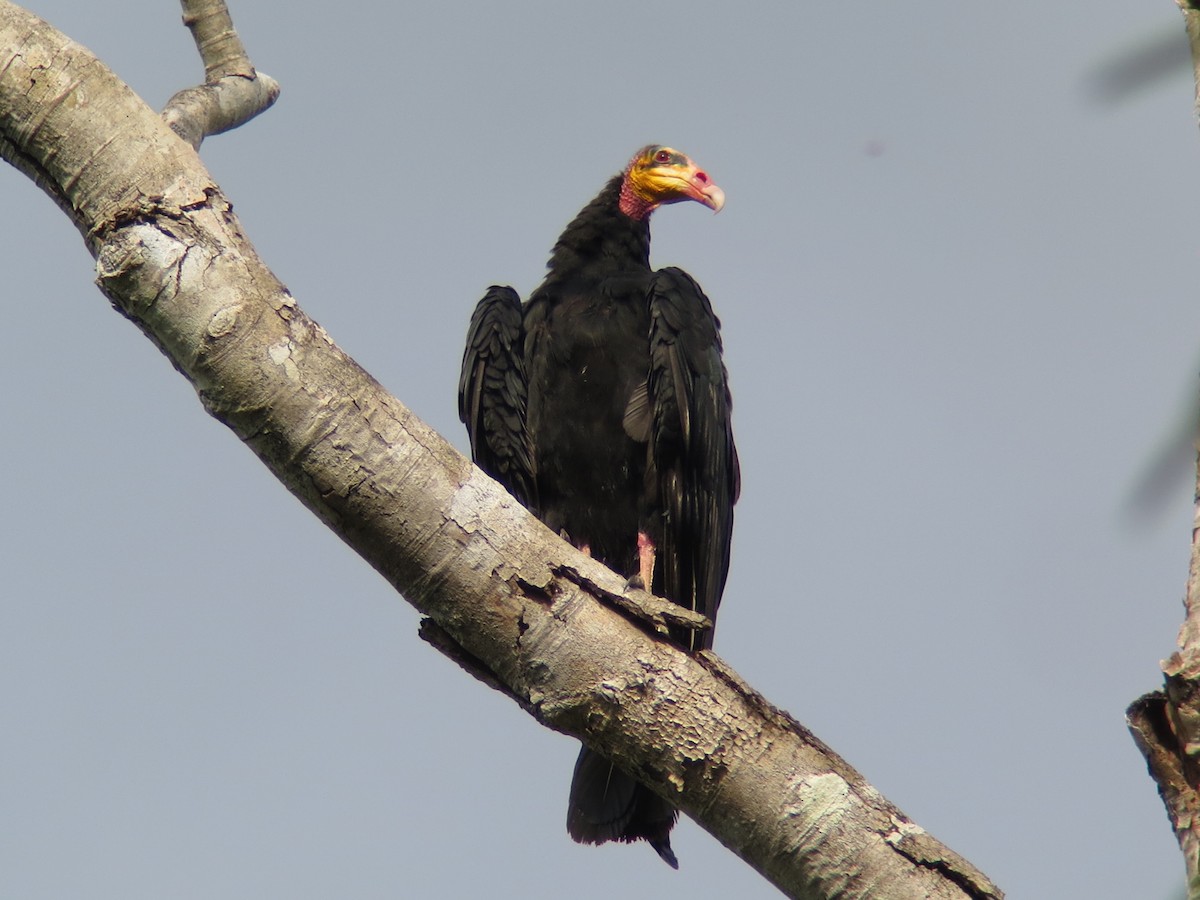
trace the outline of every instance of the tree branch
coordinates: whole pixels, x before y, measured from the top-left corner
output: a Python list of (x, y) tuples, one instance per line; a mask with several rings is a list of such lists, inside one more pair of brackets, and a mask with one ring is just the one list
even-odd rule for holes
[(220, 190), (193, 151), (102, 65), (51, 27), (5, 0), (0, 0), (0, 150), (10, 159), (33, 161), (49, 194), (62, 197), (96, 258), (98, 285), (194, 385), (206, 409), (235, 432), (291, 491), (434, 623), (423, 628), (426, 638), (488, 683), (501, 689), (546, 726), (579, 737), (667, 797), (793, 898), (1000, 898), (987, 878), (904, 816), (841, 758), (785, 713), (771, 705), (710, 652), (689, 657), (656, 634), (666, 602), (630, 591), (619, 577), (560, 540), (348, 358), (261, 263)]
[(1196, 110), (1200, 115), (1200, 9), (1193, 0), (1176, 0), (1176, 4), (1183, 15), (1190, 48), (1197, 92), (1196, 97)]
[[(1165, 690), (1144, 695), (1127, 709), (1127, 723), (1135, 742), (1145, 758), (1151, 775), (1157, 785), (1183, 854), (1191, 900), (1200, 899), (1200, 462), (1198, 458), (1195, 493), (1197, 506), (1192, 535), (1192, 550), (1185, 599), (1185, 619), (1177, 638), (1178, 650), (1162, 663)], [(1193, 61), (1197, 94), (1196, 112), (1200, 116), (1200, 7), (1190, 0), (1175, 0), (1184, 16)]]
[(269, 108), (279, 96), (280, 86), (270, 76), (255, 70), (234, 28), (224, 0), (181, 0), (184, 13), (183, 20), (191, 32), (205, 67), (205, 84), (180, 91), (169, 100), (162, 113), (163, 120), (184, 140), (197, 150), (205, 137), (235, 128)]

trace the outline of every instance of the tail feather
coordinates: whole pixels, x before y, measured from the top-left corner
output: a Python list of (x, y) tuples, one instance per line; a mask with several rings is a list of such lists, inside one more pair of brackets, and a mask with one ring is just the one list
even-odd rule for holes
[(598, 844), (610, 841), (632, 842), (645, 839), (667, 864), (677, 869), (679, 865), (670, 845), (670, 833), (679, 812), (666, 801), (624, 772), (604, 757), (584, 747), (577, 760), (570, 792), (567, 829), (571, 837), (579, 843)]

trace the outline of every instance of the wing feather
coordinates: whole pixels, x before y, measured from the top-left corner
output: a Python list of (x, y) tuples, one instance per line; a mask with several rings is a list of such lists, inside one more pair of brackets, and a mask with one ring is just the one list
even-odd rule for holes
[[(715, 619), (729, 568), (734, 506), (740, 490), (740, 472), (731, 424), (732, 403), (722, 353), (719, 321), (699, 285), (681, 269), (667, 268), (654, 273), (649, 292), (650, 330), (650, 365), (646, 388), (651, 409), (650, 474), (662, 523), (658, 549), (663, 596)], [(711, 632), (705, 632), (695, 643), (697, 648), (711, 646)]]
[(524, 505), (532, 509), (536, 506), (533, 452), (526, 427), (527, 385), (522, 352), (522, 308), (519, 296), (511, 287), (491, 286), (476, 308), (470, 323), (458, 389), (459, 414), (468, 431), (473, 459), (478, 466), (501, 483)]

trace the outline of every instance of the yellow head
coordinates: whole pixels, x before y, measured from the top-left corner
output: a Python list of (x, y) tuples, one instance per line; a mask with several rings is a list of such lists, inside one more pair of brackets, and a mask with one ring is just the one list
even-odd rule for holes
[(724, 192), (689, 157), (671, 148), (660, 145), (650, 145), (637, 152), (627, 167), (621, 189), (620, 208), (625, 214), (637, 219), (643, 219), (659, 205), (691, 200), (701, 203), (718, 212), (724, 206)]

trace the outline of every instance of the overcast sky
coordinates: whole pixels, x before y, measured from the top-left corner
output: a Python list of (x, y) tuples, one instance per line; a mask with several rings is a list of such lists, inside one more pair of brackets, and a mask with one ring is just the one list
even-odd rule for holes
[[(666, 142), (693, 156), (728, 195), (719, 217), (691, 203), (655, 215), (653, 262), (684, 266), (705, 288), (722, 317), (743, 475), (733, 558), (715, 649), (757, 688), (816, 732), (912, 818), (982, 869), (1013, 897), (1164, 898), (1179, 890), (1183, 869), (1166, 816), (1122, 719), (1126, 704), (1157, 685), (1181, 618), (1191, 519), (1189, 463), (1178, 464), (1153, 515), (1127, 514), (1130, 492), (1195, 393), (1200, 362), (1200, 149), (1183, 29), (1174, 2), (657, 3), (279, 4), (233, 0), (231, 10), (257, 66), (282, 82), (280, 103), (256, 122), (205, 143), (202, 154), (266, 262), (347, 353), (463, 450), (454, 387), (472, 306), (494, 281), (531, 291), (561, 228), (641, 144)], [(418, 640), (416, 613), (297, 502), (225, 428), (204, 414), (190, 385), (92, 286), (92, 262), (66, 218), (17, 171), (0, 172), (0, 248), (5, 318), (0, 565), (0, 896), (31, 900), (493, 897), (770, 898), (776, 890), (689, 821), (675, 833), (681, 871), (671, 871), (645, 846), (576, 847), (564, 833), (566, 794), (576, 750)], [(100, 56), (154, 108), (201, 76), (200, 62), (171, 0), (43, 0), (28, 5)], [(1175, 28), (1180, 62), (1172, 74), (1114, 104), (1089, 90), (1098, 68)]]

